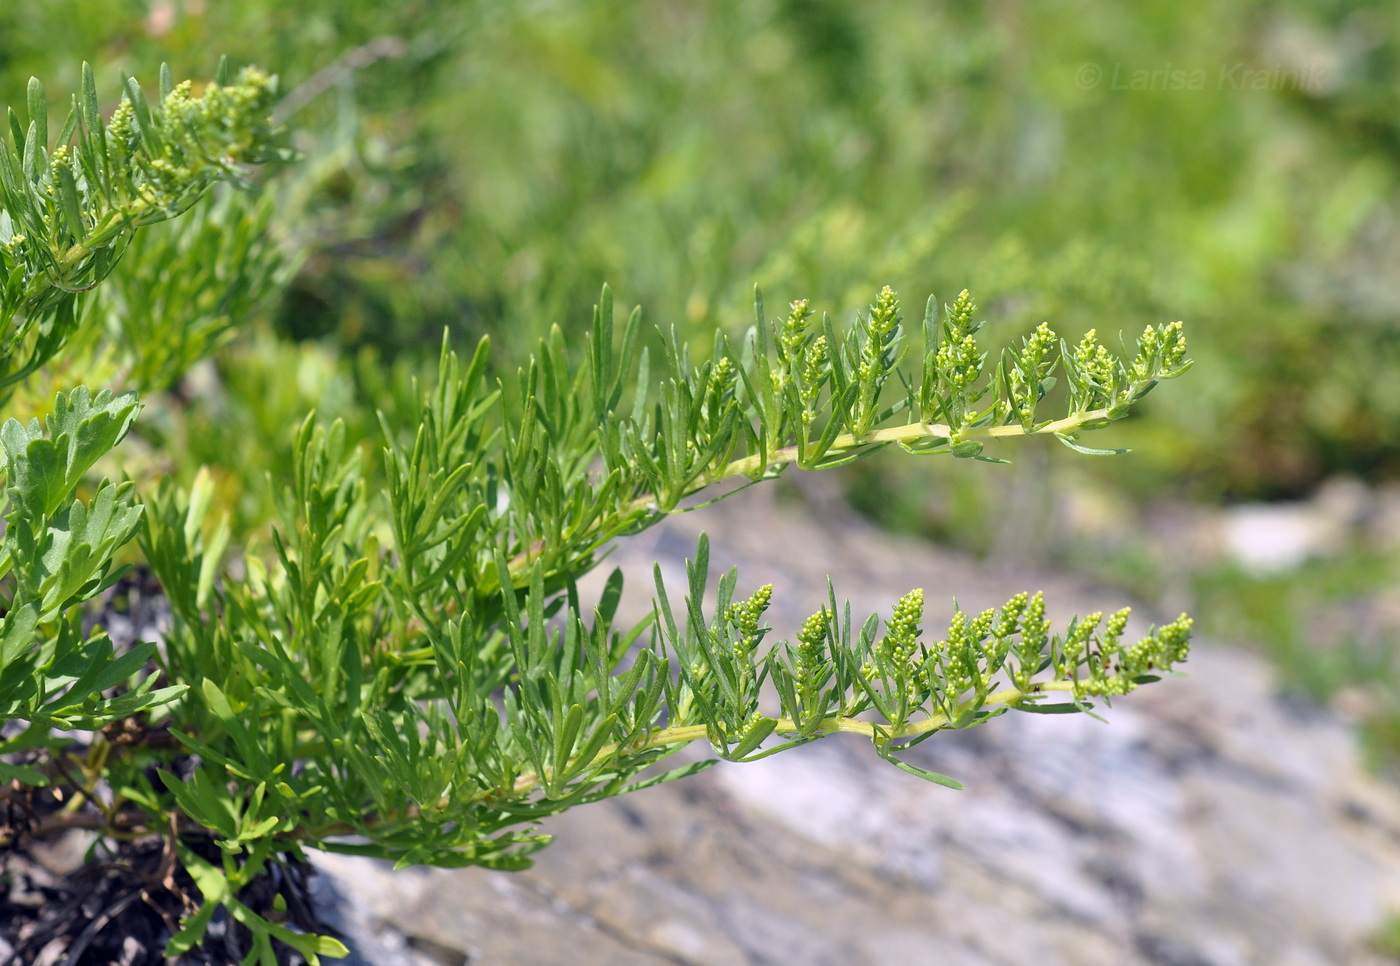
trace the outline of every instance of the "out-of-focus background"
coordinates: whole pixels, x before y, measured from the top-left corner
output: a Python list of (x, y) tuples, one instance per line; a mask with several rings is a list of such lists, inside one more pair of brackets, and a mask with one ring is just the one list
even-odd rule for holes
[[(208, 77), (219, 54), (277, 72), (288, 95), (281, 108), (305, 159), (275, 176), (260, 201), (230, 201), (274, 243), (248, 253), (270, 281), (266, 294), (185, 295), (142, 311), (195, 312), (224, 347), (142, 418), (150, 472), (186, 477), (211, 464), (244, 539), (256, 539), (272, 513), (260, 476), (290, 457), (287, 427), (313, 405), (372, 438), (374, 409), (398, 406), (446, 327), (462, 342), (490, 332), (503, 369), (515, 365), (552, 324), (579, 331), (604, 281), (651, 321), (703, 344), (716, 327), (738, 333), (750, 323), (755, 283), (773, 311), (795, 297), (847, 319), (888, 283), (912, 306), (972, 289), (993, 340), (1016, 338), (1044, 319), (1064, 333), (1134, 334), (1146, 324), (1185, 319), (1197, 367), (1095, 443), (1132, 446), (1130, 457), (1081, 459), (1051, 444), (1016, 446), (1009, 466), (879, 457), (785, 491), (791, 500), (844, 501), (888, 531), (928, 537), (981, 558), (1071, 569), (1164, 611), (1192, 610), (1202, 631), (1269, 655), (1300, 700), (1341, 707), (1358, 722), (1371, 765), (1385, 775), (1400, 758), (1400, 88), (1400, 6), (1339, 0), (1185, 0), (1147, 5), (883, 0), (588, 0), (398, 0), (48, 0), (0, 3), (0, 103), (22, 105), (28, 76), (41, 76), (57, 104), (89, 59), (112, 102), (126, 74), (151, 84), (162, 61), (179, 77)], [(234, 456), (249, 433), (273, 444), (273, 463), (250, 468)]]

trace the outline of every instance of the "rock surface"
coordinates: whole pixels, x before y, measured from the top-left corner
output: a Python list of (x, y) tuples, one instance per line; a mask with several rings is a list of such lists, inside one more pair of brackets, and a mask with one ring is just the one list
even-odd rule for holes
[[(697, 777), (567, 813), (546, 826), (557, 838), (530, 871), (412, 870), (392, 874), (383, 863), (320, 855), (321, 883), (363, 963), (492, 966), (706, 966), (920, 964), (947, 966), (1334, 966), (1382, 962), (1366, 951), (1366, 938), (1400, 903), (1400, 792), (1365, 775), (1347, 722), (1281, 696), (1265, 663), (1248, 654), (1203, 643), (1192, 653), (1187, 676), (1146, 687), (1114, 705), (1107, 726), (1084, 716), (1005, 715), (982, 729), (939, 735), (910, 754), (914, 761), (964, 781), (963, 793), (928, 785), (881, 762), (861, 740), (842, 735), (753, 764), (723, 764)], [(626, 570), (632, 607), (648, 607), (651, 562), (677, 585), (701, 527), (712, 534), (712, 565), (740, 565), (741, 588), (771, 581), (777, 590), (769, 622), (781, 638), (821, 604), (828, 571), (859, 613), (885, 611), (909, 588), (922, 585), (932, 606), (957, 596), (967, 610), (999, 603), (1021, 589), (1045, 589), (1058, 617), (1122, 606), (1117, 598), (1062, 576), (989, 568), (825, 514), (820, 525), (753, 490), (704, 513), (679, 517), (620, 548), (612, 562)]]

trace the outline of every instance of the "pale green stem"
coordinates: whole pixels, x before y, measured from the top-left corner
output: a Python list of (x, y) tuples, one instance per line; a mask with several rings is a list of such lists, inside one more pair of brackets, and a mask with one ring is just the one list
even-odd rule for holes
[[(823, 720), (813, 731), (818, 735), (841, 733), (858, 734), (873, 739), (877, 736), (891, 740), (913, 738), (947, 726), (951, 721), (946, 714), (937, 713), (895, 728), (853, 718), (837, 716)], [(658, 730), (643, 738), (626, 743), (608, 745), (601, 749), (583, 770), (578, 769), (576, 761), (570, 763), (569, 770), (581, 772), (594, 765), (605, 762), (620, 752), (639, 753), (658, 748), (682, 745), (708, 737), (709, 731), (706, 725), (693, 725)], [(1028, 695), (1049, 690), (1072, 690), (1073, 681), (1050, 681), (1033, 684), (1028, 691), (1009, 688), (989, 694), (978, 707), (1013, 705)], [(515, 781), (511, 791), (516, 795), (528, 794), (553, 775), (553, 769), (546, 769), (544, 776), (534, 772), (523, 773)], [(796, 735), (802, 730), (792, 719), (779, 718), (774, 730), (775, 734)], [(497, 792), (486, 792), (480, 798), (493, 797)]]
[[(660, 748), (680, 746), (709, 737), (709, 729), (704, 725), (691, 725), (657, 730), (640, 739), (605, 746), (580, 770), (577, 761), (569, 763), (569, 771), (581, 774), (590, 768), (603, 764), (620, 753), (638, 753)], [(852, 733), (874, 739), (878, 728), (881, 738), (893, 741), (916, 737), (948, 726), (950, 719), (946, 714), (936, 713), (896, 729), (849, 717), (836, 716), (820, 722), (812, 734)], [(989, 694), (977, 707), (1013, 706), (1023, 699), (1045, 691), (1073, 690), (1073, 681), (1046, 681), (1034, 683), (1025, 691), (1012, 687)], [(514, 780), (508, 794), (496, 789), (485, 790), (472, 797), (471, 802), (498, 800), (505, 796), (518, 797), (534, 791), (547, 779), (552, 779), (555, 770), (546, 768), (543, 779), (537, 772), (525, 772)], [(349, 823), (338, 822), (315, 831), (302, 829), (293, 834), (294, 838), (311, 842), (329, 837), (355, 833), (358, 829)], [(794, 736), (800, 733), (798, 725), (790, 719), (777, 719), (774, 734)], [(419, 814), (422, 807), (410, 803), (399, 817), (406, 818)], [(450, 803), (450, 798), (444, 798), (436, 807), (445, 809)]]
[[(936, 423), (919, 422), (899, 426), (873, 430), (858, 436), (849, 433), (836, 436), (827, 455), (837, 455), (867, 446), (895, 442), (913, 442), (923, 439), (952, 439), (954, 434), (949, 426)], [(964, 429), (957, 435), (961, 440), (1072, 433), (1090, 424), (1110, 419), (1106, 408), (1072, 414), (1028, 430), (1020, 425), (1002, 425)], [(769, 452), (766, 463), (759, 454), (735, 460), (707, 475), (684, 495), (689, 496), (713, 484), (736, 477), (752, 477), (762, 472), (797, 462), (800, 457), (800, 447), (793, 445)], [(615, 520), (623, 520), (640, 511), (658, 509), (655, 494), (644, 494), (619, 505)], [(514, 555), (508, 563), (513, 576), (523, 575), (543, 549), (542, 541)], [(595, 518), (589, 529), (601, 529), (604, 525), (601, 518)]]
[[(948, 425), (919, 422), (899, 426), (873, 430), (858, 436), (849, 433), (836, 436), (827, 455), (837, 455), (867, 446), (895, 442), (911, 443), (923, 439), (952, 439), (955, 433)], [(1072, 433), (1089, 424), (1110, 419), (1105, 408), (1070, 415), (1028, 430), (1020, 425), (1003, 425), (963, 429), (956, 434), (960, 440)], [(767, 455), (766, 462), (761, 455), (755, 454), (733, 461), (707, 477), (691, 493), (717, 482), (734, 477), (750, 477), (765, 471), (797, 462), (801, 455), (801, 448), (794, 445), (775, 450)], [(624, 503), (620, 509), (623, 517), (638, 510), (656, 507), (656, 497), (652, 494), (646, 494)]]

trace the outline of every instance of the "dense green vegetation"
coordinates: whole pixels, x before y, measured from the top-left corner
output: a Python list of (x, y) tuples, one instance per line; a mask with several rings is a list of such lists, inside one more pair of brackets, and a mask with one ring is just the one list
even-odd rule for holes
[[(1133, 438), (1141, 459), (1104, 469), (1131, 487), (1181, 480), (1195, 495), (1259, 497), (1302, 494), (1332, 471), (1385, 474), (1396, 467), (1400, 388), (1379, 372), (1400, 363), (1394, 217), (1400, 123), (1399, 12), (1383, 6), (1322, 2), (1180, 2), (1130, 12), (1115, 4), (1025, 5), (794, 2), (518, 4), (210, 4), (172, 0), (56, 0), (0, 10), (0, 99), (17, 104), (30, 73), (76, 83), (75, 64), (98, 53), (99, 81), (171, 63), (177, 77), (209, 71), (215, 50), (277, 71), (294, 95), (310, 161), (288, 179), (279, 227), (299, 268), (281, 300), (264, 308), (282, 336), (431, 352), (441, 325), (528, 346), (552, 324), (578, 328), (602, 280), (658, 322), (692, 331), (745, 325), (754, 282), (778, 300), (802, 295), (853, 313), (875, 283), (950, 296), (966, 286), (991, 296), (990, 317), (1011, 332), (1047, 318), (1069, 331), (1136, 332), (1145, 324), (1189, 318), (1202, 360), (1196, 392), (1158, 401)], [(1133, 71), (1201, 71), (1203, 90), (1175, 90), (1167, 74), (1129, 91)], [(1295, 68), (1256, 91), (1245, 70)]]
[[(1216, 560), (1203, 569), (1144, 538), (1101, 544), (1061, 522), (1069, 506), (1121, 533), (1161, 494), (1197, 503), (1304, 498), (1339, 473), (1384, 486), (1400, 472), (1400, 8), (1329, 0), (1190, 0), (1156, 5), (797, 0), (625, 3), (272, 0), (48, 0), (0, 5), (0, 103), (33, 108), (32, 75), (46, 79), (52, 135), (92, 61), (96, 91), (117, 92), (125, 76), (210, 76), (220, 55), (274, 72), (299, 163), (260, 168), (246, 193), (223, 184), (183, 218), (108, 240), (121, 261), (86, 260), (43, 309), (79, 333), (48, 367), (4, 385), (9, 413), (45, 413), (58, 391), (82, 384), (139, 389), (146, 408), (106, 472), (130, 474), (142, 494), (169, 476), (208, 503), (203, 539), (271, 557), (273, 523), (288, 514), (265, 479), (292, 480), (306, 467), (292, 431), (313, 407), (345, 448), (380, 446), (380, 425), (416, 426), (445, 327), (459, 348), (489, 334), (511, 398), (515, 365), (544, 340), (578, 366), (601, 283), (705, 359), (717, 328), (738, 340), (752, 320), (755, 283), (773, 310), (800, 296), (830, 310), (842, 332), (883, 283), (914, 298), (981, 292), (988, 342), (1004, 345), (1047, 320), (1073, 344), (1091, 328), (1106, 342), (1185, 318), (1197, 361), (1189, 391), (1154, 393), (1096, 445), (1132, 445), (1133, 460), (1061, 461), (1028, 440), (1009, 468), (872, 457), (840, 477), (853, 504), (889, 526), (947, 539), (976, 551), (1055, 556), (1158, 603), (1192, 605), (1212, 631), (1269, 646), (1290, 679), (1321, 700), (1365, 682), (1363, 709), (1377, 762), (1400, 761), (1400, 716), (1391, 628), (1353, 620), (1352, 600), (1394, 584), (1394, 548), (1360, 541), (1299, 570), (1262, 576)], [(66, 181), (56, 166), (50, 195), (59, 233), (69, 223)], [(379, 460), (364, 460), (361, 479), (371, 493), (388, 484)], [(265, 448), (256, 462), (239, 457), (250, 438)]]
[[(0, 101), (22, 104), (30, 74), (76, 89), (78, 62), (92, 59), (103, 89), (169, 61), (177, 77), (206, 74), (220, 52), (279, 73), (305, 161), (280, 175), (246, 217), (258, 244), (238, 254), (278, 282), (258, 301), (202, 284), (199, 347), (227, 342), (213, 379), (185, 383), (179, 410), (162, 408), (137, 432), (178, 457), (149, 467), (188, 480), (209, 463), (240, 532), (262, 530), (274, 508), (229, 452), (249, 431), (280, 443), (268, 469), (289, 473), (293, 453), (276, 428), (312, 406), (346, 419), (353, 440), (374, 435), (371, 408), (405, 405), (409, 377), (429, 367), (443, 325), (464, 339), (488, 332), (513, 360), (556, 324), (577, 332), (603, 281), (653, 322), (699, 340), (716, 324), (735, 334), (747, 324), (755, 282), (775, 305), (801, 295), (849, 319), (878, 284), (948, 298), (966, 286), (982, 293), (993, 330), (1011, 334), (1048, 319), (1067, 335), (1129, 333), (1179, 318), (1190, 321), (1198, 364), (1192, 392), (1149, 398), (1131, 430), (1132, 460), (1066, 465), (1027, 448), (1017, 465), (969, 478), (944, 466), (876, 458), (845, 479), (855, 505), (891, 526), (916, 529), (979, 551), (1037, 555), (1065, 544), (1060, 533), (1025, 525), (1058, 498), (1025, 496), (1046, 478), (1063, 494), (1128, 514), (1151, 493), (1201, 501), (1300, 498), (1338, 472), (1384, 483), (1400, 469), (1400, 233), (1395, 212), (1400, 166), (1400, 11), (1384, 5), (1315, 1), (1188, 0), (1138, 9), (1100, 1), (1066, 5), (748, 0), (703, 4), (559, 3), (209, 3), (202, 0), (51, 0), (0, 7)], [(1178, 562), (1131, 544), (1063, 552), (1153, 600)], [(1253, 594), (1303, 600), (1308, 580), (1240, 578)], [(1218, 628), (1272, 641), (1269, 621), (1231, 618)], [(175, 228), (141, 244), (191, 245)], [(157, 308), (186, 305), (193, 282)]]
[[(693, 499), (805, 472), (843, 467), (882, 449), (1001, 463), (989, 454), (1011, 439), (1053, 438), (1083, 455), (1104, 455), (1080, 439), (1124, 419), (1160, 383), (1192, 366), (1181, 322), (1145, 327), (1131, 350), (1115, 353), (1091, 330), (1072, 343), (1043, 322), (1023, 338), (997, 348), (978, 335), (985, 324), (969, 291), (913, 320), (886, 285), (866, 312), (842, 327), (795, 299), (778, 320), (755, 289), (755, 321), (739, 339), (715, 330), (709, 351), (694, 351), (675, 329), (644, 338), (640, 309), (617, 326), (611, 290), (605, 285), (580, 352), (557, 325), (517, 370), (509, 388), (494, 376), (485, 335), (468, 358), (444, 335), (436, 376), (421, 385), (410, 352), (390, 364), (392, 389), (373, 393), (379, 461), (362, 427), (312, 412), (281, 412), (260, 395), (221, 407), (229, 374), (197, 370), (286, 275), (258, 167), (292, 159), (276, 114), (291, 112), (277, 77), (222, 60), (210, 82), (177, 81), (164, 65), (152, 96), (129, 78), (107, 114), (90, 64), (50, 140), (50, 101), (41, 81), (0, 140), (0, 402), (34, 404), (37, 384), (81, 378), (85, 384), (55, 394), (50, 412), (0, 425), (0, 947), (17, 963), (109, 957), (155, 964), (189, 953), (198, 962), (314, 965), (346, 948), (326, 934), (304, 891), (305, 850), (346, 852), (396, 863), (522, 869), (549, 840), (537, 823), (545, 816), (695, 773), (719, 759), (753, 761), (836, 734), (859, 734), (901, 771), (959, 789), (904, 756), (935, 733), (977, 726), (1007, 713), (1083, 713), (1158, 680), (1187, 657), (1192, 620), (1186, 615), (1128, 638), (1130, 608), (1071, 619), (1054, 635), (1042, 594), (1018, 593), (1001, 608), (955, 614), (944, 638), (924, 639), (924, 591), (909, 591), (884, 621), (872, 614), (858, 629), (829, 582), (827, 599), (789, 640), (763, 646), (772, 584), (740, 597), (736, 569), (708, 596), (709, 540), (701, 534), (678, 596), (656, 567), (654, 613), (623, 627), (612, 622), (623, 588), (615, 570), (594, 607), (578, 583), (614, 543), (662, 522)], [(187, 468), (206, 432), (241, 462), (225, 479), (276, 508), (270, 551), (259, 548), (259, 504), (216, 493), (215, 474), (201, 465), (189, 487), (150, 478)], [(11, 901), (26, 888), (35, 842), (86, 837), (85, 866), (45, 884), (42, 901)], [(128, 591), (143, 583), (167, 611), (154, 625), (130, 628)], [(648, 777), (654, 765), (692, 743), (705, 742), (716, 756)], [(133, 461), (122, 447), (146, 402), (158, 417)], [(386, 390), (374, 352), (337, 369)], [(294, 382), (298, 361), (272, 344), (271, 382)], [(291, 472), (257, 475), (285, 440)], [(261, 425), (236, 425), (229, 413), (256, 413)]]

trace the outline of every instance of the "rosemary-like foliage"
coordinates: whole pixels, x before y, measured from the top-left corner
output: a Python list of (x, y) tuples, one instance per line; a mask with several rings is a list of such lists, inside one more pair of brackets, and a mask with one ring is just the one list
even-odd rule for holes
[[(720, 336), (698, 362), (677, 337), (662, 337), (655, 361), (636, 311), (617, 332), (606, 288), (576, 367), (557, 328), (507, 387), (490, 379), (485, 339), (464, 362), (444, 339), (437, 377), (405, 417), (383, 417), (380, 455), (347, 445), (345, 426), (309, 415), (297, 430), (293, 478), (274, 481), (280, 518), (271, 555), (229, 552), (229, 528), (209, 520), (214, 484), (202, 475), (188, 493), (164, 483), (137, 503), (130, 484), (103, 482), (75, 498), (89, 468), (121, 441), (138, 413), (136, 397), (79, 389), (59, 396), (47, 423), (8, 421), (1, 430), (7, 525), (0, 539), (0, 708), (12, 724), (0, 746), (0, 777), (27, 787), (61, 785), (69, 804), (39, 831), (86, 826), (113, 840), (159, 835), (204, 896), (166, 948), (172, 957), (197, 946), (220, 908), (250, 930), (259, 961), (275, 963), (274, 940), (316, 958), (344, 951), (334, 939), (295, 933), (242, 904), (238, 893), (278, 858), (312, 848), (384, 857), (399, 863), (521, 868), (545, 841), (534, 825), (552, 813), (700, 771), (710, 760), (644, 778), (643, 771), (689, 743), (703, 740), (721, 759), (749, 761), (841, 731), (867, 737), (877, 755), (926, 780), (958, 786), (903, 759), (905, 750), (943, 730), (973, 726), (1008, 711), (1081, 712), (1154, 679), (1185, 658), (1191, 622), (1185, 616), (1126, 643), (1127, 612), (1086, 616), (1053, 634), (1041, 595), (1020, 594), (998, 609), (955, 616), (944, 635), (923, 633), (923, 592), (905, 594), (888, 618), (857, 621), (832, 590), (790, 641), (768, 642), (769, 586), (742, 595), (733, 570), (719, 578), (717, 603), (706, 606), (709, 544), (699, 541), (682, 601), (657, 578), (653, 619), (628, 627), (615, 622), (623, 581), (615, 571), (600, 601), (584, 603), (576, 584), (610, 545), (706, 498), (715, 483), (770, 480), (788, 468), (831, 469), (895, 443), (912, 454), (990, 459), (983, 447), (1004, 438), (1051, 434), (1084, 453), (1079, 435), (1126, 416), (1135, 401), (1188, 366), (1180, 323), (1150, 328), (1120, 355), (1090, 336), (1067, 346), (1044, 324), (1017, 345), (988, 352), (968, 293), (908, 328), (888, 287), (852, 325), (840, 326), (800, 301), (772, 322), (756, 298), (756, 323), (741, 340)], [(162, 78), (162, 112), (148, 108), (134, 84), (106, 123), (98, 115), (89, 70), (59, 145), (48, 151), (42, 91), (31, 88), (31, 121), (0, 154), (0, 253), (3, 386), (12, 385), (59, 352), (76, 325), (76, 293), (101, 282), (135, 230), (182, 211), (211, 184), (273, 154), (265, 118), (275, 82), (252, 70), (201, 94)], [(174, 621), (164, 639), (116, 654), (101, 629), (84, 634), (81, 607), (120, 576), (112, 557), (134, 537), (169, 599)], [(190, 355), (161, 355), (149, 378), (166, 380)], [(364, 479), (367, 459), (382, 458), (387, 485), (372, 491)], [(1057, 378), (1067, 386), (1065, 409), (1044, 412)]]

